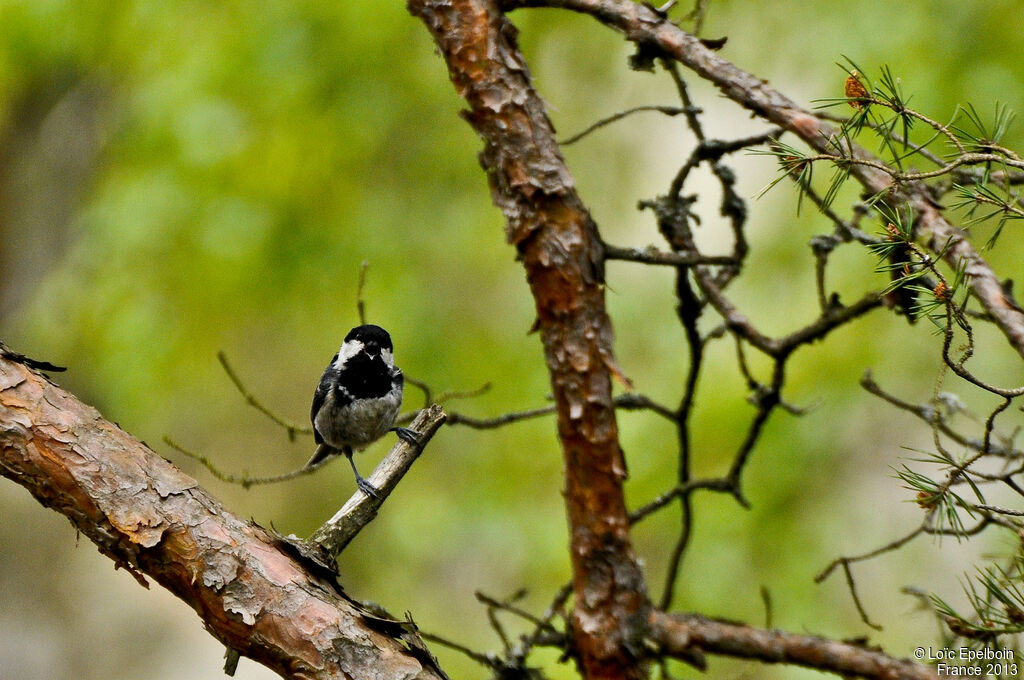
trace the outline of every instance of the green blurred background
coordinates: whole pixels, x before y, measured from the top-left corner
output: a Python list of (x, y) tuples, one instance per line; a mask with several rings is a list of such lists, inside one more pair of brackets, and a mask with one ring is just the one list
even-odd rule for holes
[[(487, 394), (451, 407), (479, 417), (545, 404), (548, 383), (538, 338), (529, 334), (533, 303), (476, 159), (481, 143), (458, 115), (461, 106), (425, 29), (399, 2), (207, 2), (0, 0), (0, 336), (18, 351), (70, 366), (57, 381), (192, 474), (239, 515), (305, 536), (332, 514), (354, 489), (344, 462), (302, 480), (247, 491), (222, 483), (160, 441), (166, 435), (210, 456), (227, 471), (273, 474), (296, 468), (311, 454), (311, 440), (294, 442), (243, 402), (215, 359), (223, 349), (248, 387), (281, 416), (304, 425), (318, 375), (356, 318), (355, 291), (361, 261), (370, 263), (365, 295), (369, 320), (390, 329), (403, 370), (441, 390), (494, 385)], [(866, 551), (910, 530), (922, 516), (890, 469), (911, 454), (900, 446), (929, 447), (929, 431), (860, 390), (856, 380), (870, 366), (880, 382), (913, 402), (928, 400), (938, 373), (938, 341), (928, 328), (878, 312), (794, 357), (785, 399), (813, 409), (805, 418), (774, 415), (744, 477), (750, 512), (721, 496), (696, 495), (696, 531), (678, 589), (677, 608), (764, 624), (761, 586), (772, 592), (774, 626), (844, 638), (866, 634), (900, 656), (934, 640), (935, 622), (898, 589), (908, 584), (958, 597), (957, 579), (981, 553), (1012, 549), (1009, 538), (966, 544), (924, 541), (855, 569), (865, 606), (885, 631), (873, 632), (860, 622), (841, 577), (816, 586), (811, 578), (836, 556)], [(539, 613), (568, 576), (560, 455), (550, 418), (493, 431), (444, 428), (375, 521), (342, 555), (342, 581), (348, 593), (415, 616), (422, 628), (480, 649), (499, 648), (474, 590), (502, 598), (528, 587), (523, 606)], [(1021, 21), (1017, 2), (712, 2), (704, 35), (730, 37), (722, 54), (802, 103), (842, 94), (842, 54), (874, 73), (885, 63), (901, 78), (914, 106), (942, 120), (966, 100), (990, 117), (997, 100), (1021, 108)], [(219, 678), (223, 651), (188, 608), (157, 587), (146, 592), (17, 485), (3, 481), (0, 498), (0, 676), (23, 678)], [(676, 103), (668, 78), (627, 70), (628, 44), (589, 18), (551, 11), (516, 13), (533, 76), (563, 137), (630, 105)], [(660, 242), (650, 215), (636, 212), (636, 201), (662, 193), (695, 142), (681, 121), (648, 112), (604, 130), (565, 150), (581, 193), (610, 243), (639, 246)], [(784, 185), (754, 201), (776, 170), (765, 156), (731, 159), (751, 208), (749, 273), (731, 289), (738, 304), (771, 334), (793, 330), (816, 314), (809, 237), (831, 229)], [(619, 362), (643, 394), (674, 406), (686, 367), (684, 336), (674, 319), (671, 270), (611, 262), (608, 295)], [(694, 419), (697, 474), (724, 471), (752, 416), (730, 341), (714, 343)], [(651, 415), (627, 411), (619, 419), (631, 474), (626, 493), (634, 508), (666, 489), (675, 473), (673, 430)], [(670, 510), (636, 528), (635, 543), (657, 598), (678, 515)], [(765, 128), (693, 78), (692, 91), (711, 136), (741, 136)], [(852, 246), (839, 252), (828, 279), (848, 301), (881, 282), (870, 255)], [(729, 247), (714, 182), (701, 173), (686, 190), (701, 193), (702, 239), (711, 249)], [(812, 673), (713, 660), (710, 677), (811, 677)], [(1021, 254), (1013, 225), (993, 258), (1004, 277), (1017, 275)], [(1009, 383), (1021, 379), (1019, 357), (995, 351), (985, 363), (989, 376)], [(435, 649), (452, 677), (485, 677), (488, 672), (453, 652)], [(236, 678), (274, 677), (257, 663), (242, 660)], [(359, 459), (367, 473), (387, 448), (379, 443)], [(572, 669), (540, 653), (555, 677), (573, 677)], [(410, 386), (406, 407), (420, 406), (421, 394)], [(1018, 125), (1007, 145), (1024, 147)], [(765, 363), (750, 355), (765, 380)]]

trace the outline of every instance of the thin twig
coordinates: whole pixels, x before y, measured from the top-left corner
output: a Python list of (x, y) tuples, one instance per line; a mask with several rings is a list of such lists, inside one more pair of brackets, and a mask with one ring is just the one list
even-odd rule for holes
[(366, 320), (365, 302), (363, 295), (366, 280), (366, 276), (369, 264), (368, 260), (363, 260), (361, 264), (357, 287), (356, 296), (357, 313), (360, 321), (360, 325), (366, 325)]
[(850, 563), (868, 560), (878, 556), (895, 550), (900, 548), (925, 532), (925, 525), (922, 524), (907, 534), (888, 543), (880, 547), (859, 555), (839, 557), (832, 562), (821, 572), (814, 577), (815, 583), (821, 583), (838, 567)]
[[(914, 404), (907, 402), (884, 390), (876, 383), (870, 370), (866, 370), (860, 381), (861, 386), (870, 393), (880, 398), (901, 410), (905, 411), (934, 426), (943, 434), (962, 446), (978, 451), (983, 450), (986, 446), (984, 441), (965, 436), (950, 427), (947, 421), (937, 409), (932, 404)], [(1024, 456), (1024, 452), (1013, 447), (1006, 447), (994, 446), (989, 443), (987, 454), (1017, 459)]]
[[(497, 610), (507, 608), (504, 604), (498, 602), (492, 598), (485, 596), (478, 590), (475, 594), (477, 599), (487, 606), (487, 615), (489, 623), (501, 641), (506, 655), (510, 652), (512, 645), (504, 628), (497, 616)], [(522, 592), (520, 590), (520, 597)]]
[(493, 429), (509, 424), (541, 416), (553, 414), (556, 406), (551, 405), (518, 412), (512, 412), (490, 418), (475, 418), (454, 412), (448, 414), (447, 425), (463, 425), (475, 429)]
[(984, 510), (1003, 515), (1018, 517), (1024, 517), (1024, 510), (1007, 509), (999, 506), (984, 504), (976, 504), (974, 507), (980, 510)]
[(475, 591), (475, 595), (478, 600), (491, 608), (506, 611), (532, 623), (539, 628), (556, 632), (550, 621), (544, 620), (518, 607), (513, 604), (516, 600), (521, 599), (526, 593), (521, 590), (505, 601), (500, 601), (479, 591)]
[(631, 524), (636, 524), (648, 516), (667, 505), (677, 498), (687, 495), (698, 489), (705, 489), (725, 493), (733, 494), (733, 485), (730, 479), (722, 478), (702, 478), (692, 480), (674, 487), (663, 493), (651, 501), (631, 512), (629, 517)]
[(762, 602), (765, 612), (765, 622), (764, 627), (770, 630), (773, 626), (773, 604), (770, 589), (762, 584), (759, 590)]
[(182, 454), (200, 463), (217, 479), (226, 483), (239, 485), (247, 489), (252, 486), (282, 482), (297, 478), (314, 472), (332, 459), (326, 458), (312, 465), (302, 467), (279, 475), (260, 477), (251, 477), (247, 473), (237, 474), (222, 472), (207, 456), (188, 449), (173, 440), (168, 435), (162, 439), (166, 444)]
[(675, 116), (685, 112), (683, 108), (657, 105), (644, 105), (630, 108), (599, 120), (582, 131), (566, 139), (559, 142), (561, 146), (567, 146), (572, 144), (599, 129), (635, 113), (646, 111), (654, 111), (662, 113), (669, 116)]
[(642, 394), (631, 392), (616, 396), (614, 399), (614, 403), (617, 408), (621, 408), (629, 410), (649, 410), (656, 414), (669, 420), (675, 421), (676, 417), (676, 413), (667, 407)]
[[(475, 429), (493, 429), (524, 420), (554, 414), (556, 409), (555, 405), (550, 405), (516, 412), (512, 412), (489, 418), (477, 418), (454, 412), (448, 413), (447, 425), (462, 425)], [(631, 410), (650, 410), (670, 420), (675, 420), (675, 415), (671, 410), (643, 395), (630, 392), (615, 397), (613, 401), (616, 407)]]
[[(406, 384), (410, 384), (419, 389), (420, 389), (424, 397), (424, 407), (436, 402), (433, 397), (433, 391), (431, 387), (427, 382), (419, 380), (409, 375), (404, 375), (404, 380)], [(402, 417), (397, 420), (402, 423)], [(408, 413), (406, 417), (410, 417)]]
[(645, 264), (687, 267), (699, 264), (736, 264), (735, 259), (729, 255), (706, 255), (695, 252), (670, 252), (660, 251), (653, 247), (642, 249), (620, 247), (605, 243), (604, 249), (605, 259), (612, 260), (632, 261)]
[[(445, 390), (435, 396), (433, 389), (427, 382), (405, 375), (405, 382), (421, 390), (424, 396), (424, 408), (434, 403), (442, 405), (452, 400), (473, 398), (483, 395), (493, 387), (489, 381), (477, 388), (466, 390)], [(410, 421), (415, 415), (417, 411), (401, 415), (396, 422), (401, 423)], [(451, 414), (449, 414), (448, 424), (451, 424)]]
[(495, 670), (500, 670), (503, 666), (500, 658), (492, 654), (486, 654), (477, 652), (466, 646), (439, 635), (420, 630), (419, 634), (424, 640), (436, 643), (460, 653), (474, 661), (488, 668)]
[[(689, 362), (680, 403), (675, 415), (676, 434), (678, 443), (678, 463), (677, 478), (678, 486), (683, 486), (691, 482), (692, 468), (692, 458), (690, 428), (690, 420), (696, 398), (696, 392), (703, 366), (706, 344), (711, 339), (701, 337), (699, 324), (705, 305), (695, 294), (689, 272), (679, 270), (676, 274), (675, 291), (677, 302), (677, 316), (685, 333), (689, 354)], [(661, 609), (668, 610), (673, 600), (679, 572), (682, 565), (682, 560), (691, 538), (693, 525), (693, 512), (689, 493), (679, 494), (679, 532), (669, 558), (662, 594), (659, 603)]]
[(704, 21), (708, 12), (708, 8), (710, 4), (710, 0), (696, 0), (693, 9), (685, 16), (685, 20), (693, 20), (693, 35), (700, 35), (702, 31)]
[(281, 418), (265, 406), (247, 389), (230, 364), (225, 353), (222, 349), (217, 355), (218, 359), (226, 373), (246, 402), (286, 430), (290, 441), (294, 441), (297, 434), (310, 435), (314, 434), (311, 427), (296, 425)]
[(492, 382), (486, 382), (478, 388), (463, 390), (445, 390), (439, 393), (436, 398), (436, 403), (443, 404), (453, 400), (462, 399), (472, 399), (487, 393), (492, 387)]
[(862, 622), (866, 625), (876, 630), (882, 630), (882, 626), (871, 621), (860, 599), (850, 565), (849, 561), (843, 560), (842, 565), (847, 586)]

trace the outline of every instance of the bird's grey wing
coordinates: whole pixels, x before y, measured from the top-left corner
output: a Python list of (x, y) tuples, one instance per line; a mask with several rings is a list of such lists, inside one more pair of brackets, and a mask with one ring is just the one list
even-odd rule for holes
[(331, 381), (332, 367), (328, 366), (321, 378), (313, 398), (310, 417), (313, 427), (315, 440), (317, 444), (321, 444), (324, 440), (321, 434), (316, 427), (316, 417), (321, 408), (326, 400), (331, 388)]

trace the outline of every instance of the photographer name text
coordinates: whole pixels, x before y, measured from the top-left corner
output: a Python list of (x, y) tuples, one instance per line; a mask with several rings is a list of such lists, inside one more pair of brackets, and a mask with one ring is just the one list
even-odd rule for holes
[[(974, 649), (967, 647), (950, 648), (940, 647), (917, 647), (914, 651), (915, 658), (922, 661), (933, 662), (938, 675), (957, 677), (980, 677), (1017, 675), (1017, 665), (1013, 650), (1009, 649)], [(975, 665), (959, 665), (960, 662)]]

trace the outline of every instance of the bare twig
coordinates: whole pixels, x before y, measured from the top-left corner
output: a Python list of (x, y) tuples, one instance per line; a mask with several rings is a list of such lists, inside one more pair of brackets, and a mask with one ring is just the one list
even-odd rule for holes
[(615, 407), (630, 410), (649, 410), (658, 415), (667, 419), (675, 421), (676, 413), (665, 406), (656, 402), (645, 395), (633, 392), (629, 392), (618, 396), (614, 398)]
[(682, 252), (676, 253), (660, 251), (652, 247), (644, 249), (626, 248), (617, 247), (606, 243), (604, 246), (605, 258), (611, 260), (631, 261), (646, 264), (664, 265), (678, 267), (687, 267), (699, 264), (735, 264), (735, 258), (730, 255), (706, 255), (694, 252)]
[(514, 604), (515, 601), (525, 595), (525, 591), (520, 591), (514, 596), (504, 601), (500, 601), (479, 591), (474, 594), (478, 600), (493, 609), (506, 611), (514, 615), (532, 623), (537, 627), (543, 629), (553, 632), (557, 632), (551, 624), (549, 620), (542, 619), (519, 607)]
[(356, 293), (356, 303), (358, 316), (360, 321), (360, 325), (366, 324), (366, 316), (365, 303), (363, 294), (366, 282), (366, 276), (369, 264), (368, 260), (364, 260), (361, 264)]
[(1024, 510), (1009, 509), (998, 506), (985, 504), (978, 504), (973, 506), (980, 510), (986, 510), (1003, 515), (1017, 517), (1024, 517)]
[(684, 656), (699, 651), (749, 659), (756, 659), (769, 663), (785, 663), (835, 672), (847, 677), (858, 677), (885, 680), (896, 678), (903, 680), (936, 680), (938, 676), (933, 669), (889, 656), (878, 651), (854, 644), (807, 635), (800, 635), (773, 630), (758, 629), (733, 622), (718, 621), (691, 614), (668, 614), (654, 610), (649, 618), (651, 639), (658, 643), (663, 651), (673, 656)]
[[(405, 382), (419, 388), (424, 396), (424, 409), (434, 403), (441, 405), (453, 400), (474, 398), (488, 392), (493, 385), (489, 382), (485, 383), (477, 388), (466, 390), (445, 390), (435, 395), (432, 387), (427, 382), (405, 375)], [(399, 416), (396, 422), (401, 424), (411, 421), (419, 411), (413, 411)], [(452, 424), (451, 419), (453, 414), (449, 413), (448, 424)]]
[(960, 445), (976, 451), (986, 450), (988, 454), (998, 456), (1017, 459), (1024, 456), (1024, 452), (1011, 446), (999, 446), (990, 442), (986, 445), (985, 441), (966, 436), (950, 427), (944, 415), (931, 404), (914, 404), (907, 402), (884, 390), (875, 382), (871, 370), (866, 370), (860, 381), (861, 386), (870, 393), (877, 396), (901, 410), (908, 412), (937, 429), (941, 433)]
[(599, 120), (582, 131), (570, 137), (559, 142), (563, 146), (568, 146), (580, 140), (586, 136), (599, 129), (635, 113), (646, 111), (654, 111), (662, 113), (669, 116), (675, 116), (685, 112), (683, 109), (676, 107), (653, 105), (645, 105), (630, 108)]
[(247, 389), (230, 364), (224, 351), (219, 351), (217, 356), (225, 372), (248, 404), (255, 408), (287, 431), (289, 441), (294, 441), (297, 434), (308, 435), (313, 435), (312, 427), (296, 425), (281, 418), (265, 406)]
[(491, 418), (475, 418), (454, 412), (448, 414), (447, 424), (452, 425), (464, 425), (474, 429), (491, 429), (501, 427), (505, 425), (541, 416), (550, 415), (555, 412), (555, 407), (551, 405), (518, 412), (512, 412)]
[(477, 652), (465, 645), (456, 642), (442, 636), (424, 631), (420, 631), (420, 636), (425, 640), (433, 642), (458, 652), (483, 666), (495, 670), (499, 670), (503, 668), (503, 664), (500, 658), (495, 655)]
[(256, 485), (262, 485), (287, 481), (312, 473), (331, 460), (330, 458), (324, 459), (313, 465), (299, 468), (278, 475), (259, 477), (251, 477), (246, 473), (238, 474), (226, 473), (218, 467), (206, 456), (188, 449), (173, 440), (168, 435), (162, 439), (166, 444), (182, 454), (200, 463), (217, 479), (227, 483), (241, 485), (244, 489)]
[(848, 589), (861, 619), (864, 624), (876, 630), (882, 630), (882, 626), (872, 622), (869, 617), (859, 596), (849, 561), (843, 560), (842, 565)]
[(841, 566), (845, 569), (849, 563), (857, 562), (867, 560), (898, 549), (919, 536), (925, 533), (925, 525), (923, 524), (907, 534), (888, 543), (880, 547), (859, 555), (841, 557), (836, 559), (832, 562), (821, 572), (814, 577), (815, 583), (820, 583), (827, 579), (836, 568)]
[(703, 489), (732, 494), (734, 485), (732, 481), (726, 478), (702, 478), (689, 480), (674, 487), (663, 493), (653, 500), (630, 513), (630, 523), (635, 524), (678, 498), (686, 496), (698, 489)]
[[(462, 425), (475, 429), (493, 429), (521, 421), (554, 414), (556, 410), (555, 405), (550, 405), (522, 411), (511, 412), (489, 418), (477, 418), (454, 412), (448, 412), (447, 425)], [(641, 394), (630, 392), (615, 397), (613, 401), (616, 407), (628, 410), (650, 410), (655, 413), (670, 420), (675, 420), (675, 414), (666, 407)]]

